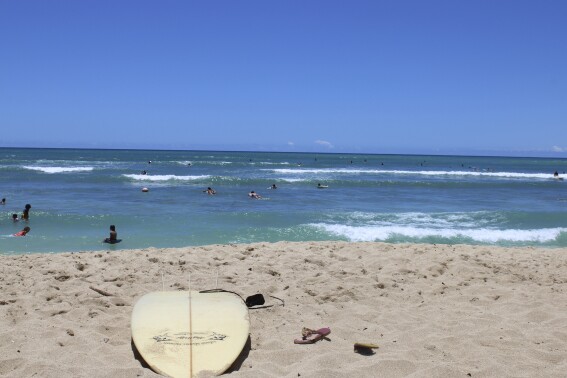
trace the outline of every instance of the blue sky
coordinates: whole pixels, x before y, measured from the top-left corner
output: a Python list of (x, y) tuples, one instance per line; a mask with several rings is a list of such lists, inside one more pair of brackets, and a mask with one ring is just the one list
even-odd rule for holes
[(388, 1), (239, 1), (1, 0), (0, 11), (0, 146), (189, 149), (401, 153), (550, 155), (567, 158), (567, 2), (562, 0)]

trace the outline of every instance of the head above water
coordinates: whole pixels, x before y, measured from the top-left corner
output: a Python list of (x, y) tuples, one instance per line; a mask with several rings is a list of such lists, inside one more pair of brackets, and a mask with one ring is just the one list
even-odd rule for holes
[(28, 226), (24, 227), (23, 231), (27, 232), (26, 233), (30, 231), (32, 229)]
[(110, 229), (111, 231), (115, 231), (115, 225), (110, 225)]
[(30, 204), (26, 204), (25, 207), (26, 211), (27, 210), (31, 209), (31, 205)]

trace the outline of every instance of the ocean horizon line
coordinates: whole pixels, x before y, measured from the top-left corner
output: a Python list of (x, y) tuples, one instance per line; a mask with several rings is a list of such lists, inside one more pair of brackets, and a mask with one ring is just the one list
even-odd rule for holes
[(189, 149), (175, 148), (153, 148), (131, 147), (132, 148), (104, 147), (99, 148), (93, 147), (45, 147), (23, 146), (0, 146), (0, 149), (13, 150), (55, 150), (70, 151), (74, 150), (95, 151), (144, 151), (167, 152), (193, 152), (200, 153), (207, 152), (216, 153), (220, 152), (233, 153), (254, 153), (261, 154), (265, 153), (286, 154), (292, 154), (297, 155), (301, 154), (314, 155), (346, 155), (353, 156), (358, 155), (381, 156), (421, 156), (444, 157), (460, 157), (483, 158), (497, 158), (502, 157), (524, 159), (536, 158), (541, 159), (552, 159), (567, 160), (567, 156), (562, 157), (553, 155), (561, 153), (551, 151), (543, 153), (542, 155), (517, 155), (502, 151), (499, 153), (495, 151), (485, 154), (479, 152), (463, 153), (445, 153), (423, 152), (419, 153), (415, 152), (365, 152), (325, 151), (303, 151), (248, 149), (203, 149), (193, 148)]

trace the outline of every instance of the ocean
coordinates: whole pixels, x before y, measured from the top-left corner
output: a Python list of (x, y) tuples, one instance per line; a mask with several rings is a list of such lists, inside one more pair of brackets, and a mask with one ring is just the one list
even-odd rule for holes
[[(498, 157), (299, 153), (194, 151), (54, 149), (0, 148), (0, 198), (6, 198), (6, 204), (0, 207), (0, 254), (109, 250), (156, 247), (174, 247), (234, 243), (331, 240), (515, 246), (567, 247), (567, 180), (553, 179), (553, 172), (558, 170), (560, 177), (567, 177), (567, 159)], [(115, 224), (121, 243), (112, 245), (103, 243), (111, 224)], [(26, 203), (32, 205), (29, 222), (12, 222), (11, 215), (16, 212), (20, 217)], [(32, 228), (26, 237), (10, 236), (25, 226)], [(249, 198), (248, 193), (253, 190), (263, 197), (258, 200)], [(203, 192), (208, 187), (215, 188), (217, 195), (208, 195)], [(320, 190), (318, 184), (329, 187)], [(269, 189), (274, 183), (278, 189)]]

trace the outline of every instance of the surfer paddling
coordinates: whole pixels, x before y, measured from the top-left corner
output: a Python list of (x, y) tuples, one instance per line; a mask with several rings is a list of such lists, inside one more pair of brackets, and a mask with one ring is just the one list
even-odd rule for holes
[(261, 199), (262, 197), (254, 191), (252, 191), (248, 194), (250, 198), (255, 199)]
[(18, 237), (26, 236), (29, 231), (31, 231), (31, 228), (27, 226), (19, 232), (12, 235)]

